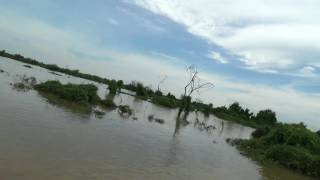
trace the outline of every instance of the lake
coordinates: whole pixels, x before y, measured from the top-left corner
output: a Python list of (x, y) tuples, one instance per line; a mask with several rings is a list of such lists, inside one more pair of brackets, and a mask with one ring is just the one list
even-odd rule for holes
[[(166, 109), (124, 94), (116, 96), (115, 100), (116, 104), (129, 105), (133, 110), (133, 115), (129, 117), (120, 116), (117, 110), (103, 110), (107, 113), (102, 117), (96, 117), (90, 109), (32, 90), (25, 92), (14, 90), (10, 84), (17, 81), (23, 75), (36, 77), (39, 83), (49, 79), (75, 83), (94, 83), (89, 81), (62, 74), (58, 75), (39, 67), (34, 66), (30, 68), (24, 67), (22, 63), (0, 57), (0, 69), (5, 70), (0, 75), (0, 179), (9, 180), (69, 180), (108, 179), (123, 180), (127, 179), (134, 180), (190, 179), (205, 180), (209, 179), (222, 180), (290, 180), (308, 180), (309, 178), (275, 165), (261, 165), (240, 153), (237, 149), (226, 143), (226, 138), (249, 138), (253, 129), (220, 119), (214, 116), (206, 117), (192, 113), (188, 117), (189, 124), (182, 125), (176, 130), (176, 122), (177, 110)], [(99, 88), (99, 95), (104, 98), (107, 86), (95, 83)], [(148, 119), (150, 115), (165, 120), (164, 125)], [(207, 130), (204, 126), (211, 126), (216, 128)]]

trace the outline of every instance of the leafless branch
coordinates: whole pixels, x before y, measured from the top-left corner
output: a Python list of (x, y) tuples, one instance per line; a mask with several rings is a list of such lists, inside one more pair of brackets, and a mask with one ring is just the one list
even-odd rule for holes
[(198, 93), (201, 89), (205, 89), (214, 87), (214, 84), (210, 82), (204, 82), (200, 79), (199, 75), (199, 71), (197, 69), (194, 65), (190, 65), (192, 66), (187, 67), (187, 72), (189, 75), (190, 79), (184, 88), (184, 96), (191, 96), (193, 92), (198, 91)]

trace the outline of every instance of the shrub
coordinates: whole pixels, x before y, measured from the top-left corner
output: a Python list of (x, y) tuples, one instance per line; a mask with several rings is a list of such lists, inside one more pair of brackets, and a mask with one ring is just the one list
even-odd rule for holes
[(108, 85), (109, 94), (111, 95), (115, 95), (116, 94), (118, 89), (118, 85), (117, 81), (113, 80), (111, 80)]
[(145, 88), (142, 83), (137, 83), (136, 88), (136, 94), (137, 96), (146, 97), (147, 96), (147, 92)]
[(320, 176), (320, 171), (319, 156), (314, 156), (309, 153), (309, 152), (302, 148), (284, 145), (276, 145), (269, 148), (266, 153), (266, 158), (273, 160), (284, 166), (301, 172), (302, 173), (313, 176)]
[(156, 96), (152, 98), (152, 103), (163, 106), (171, 108), (175, 108), (177, 107), (177, 103), (176, 100), (165, 96)]
[(118, 111), (121, 116), (123, 116), (127, 117), (131, 115), (132, 115), (132, 111), (128, 105), (121, 105), (118, 107)]
[(37, 90), (46, 92), (54, 94), (64, 99), (75, 102), (87, 103), (94, 104), (99, 102), (100, 100), (99, 95), (98, 97), (97, 92), (98, 88), (92, 84), (79, 84), (81, 85), (69, 84), (63, 85), (58, 81), (46, 81), (46, 82), (36, 85), (35, 88)]
[(259, 127), (252, 133), (252, 137), (257, 138), (259, 138), (266, 135), (270, 132), (270, 128), (268, 127)]
[(299, 171), (304, 174), (317, 177), (320, 177), (320, 138), (313, 132), (309, 130), (303, 125), (301, 124), (277, 124), (276, 126), (264, 128), (259, 128), (252, 134), (255, 138), (248, 140), (244, 140), (240, 143), (239, 147), (252, 153), (259, 159), (264, 160), (270, 160), (275, 161), (284, 166), (295, 170)]
[(276, 115), (276, 113), (269, 109), (265, 110), (262, 110), (257, 113), (256, 118), (257, 121), (263, 124), (273, 125), (276, 124), (277, 120)]

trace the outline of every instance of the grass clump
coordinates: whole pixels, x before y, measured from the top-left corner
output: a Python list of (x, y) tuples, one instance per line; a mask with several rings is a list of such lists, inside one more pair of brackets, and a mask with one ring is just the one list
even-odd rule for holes
[(249, 140), (242, 140), (240, 144), (239, 143), (239, 148), (244, 150), (258, 159), (264, 161), (268, 160), (273, 161), (279, 164), (291, 169), (302, 173), (307, 175), (316, 177), (320, 177), (320, 137), (315, 133), (309, 130), (302, 124), (278, 124), (272, 128), (258, 128), (253, 134), (253, 138)]
[(74, 84), (67, 84), (63, 85), (58, 81), (53, 81), (49, 80), (51, 81), (46, 81), (46, 82), (35, 85), (35, 89), (39, 91), (46, 92), (54, 94), (63, 99), (64, 99), (75, 102), (89, 104), (95, 104), (100, 102), (100, 99), (97, 93), (98, 88), (95, 85), (91, 84), (82, 84), (78, 85)]

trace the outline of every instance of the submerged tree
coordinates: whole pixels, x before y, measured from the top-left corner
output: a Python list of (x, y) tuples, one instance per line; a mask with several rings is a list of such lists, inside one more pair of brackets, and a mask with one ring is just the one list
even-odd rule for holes
[(200, 90), (214, 87), (213, 83), (204, 81), (200, 78), (199, 73), (200, 73), (196, 66), (192, 65), (188, 67), (187, 66), (187, 71), (189, 78), (188, 82), (187, 83), (184, 88), (184, 92), (181, 99), (182, 101), (182, 102), (179, 109), (179, 116), (182, 111), (188, 112), (186, 111), (190, 111), (191, 97), (194, 92), (196, 92), (200, 93)]
[[(200, 78), (199, 73), (200, 73), (196, 66), (192, 65), (186, 68), (188, 69), (186, 70), (189, 77), (188, 76), (189, 79), (187, 83), (184, 87), (184, 92), (181, 97), (181, 101), (179, 105), (179, 109), (176, 121), (176, 128), (179, 128), (180, 126), (180, 117), (182, 112), (184, 112), (184, 114), (182, 120), (183, 123), (188, 123), (186, 120), (189, 113), (191, 109), (191, 103), (192, 97), (191, 97), (194, 92), (196, 92), (200, 93), (200, 90), (214, 87), (213, 83), (204, 81)], [(175, 133), (179, 132), (177, 131), (179, 130), (175, 129)]]
[(167, 75), (162, 76), (164, 77), (160, 77), (160, 79), (157, 85), (157, 91), (161, 92), (160, 85), (163, 84), (168, 77)]

